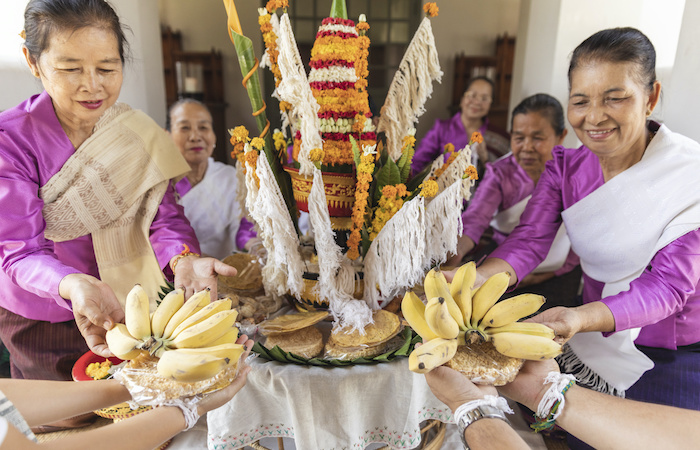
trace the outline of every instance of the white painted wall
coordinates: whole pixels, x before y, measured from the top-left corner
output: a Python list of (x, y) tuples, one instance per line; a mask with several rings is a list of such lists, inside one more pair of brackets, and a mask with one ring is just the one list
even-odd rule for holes
[(663, 100), (665, 117), (666, 122), (672, 130), (690, 137), (700, 143), (700, 128), (698, 124), (698, 105), (700, 105), (700, 83), (698, 83), (698, 74), (700, 74), (700, 54), (697, 49), (700, 41), (700, 1), (692, 0), (686, 3), (675, 62)]
[[(514, 74), (515, 81), (511, 94), (511, 109), (523, 98), (539, 92), (549, 93), (558, 99), (566, 109), (568, 94), (567, 74), (570, 56), (576, 46), (593, 33), (605, 28), (629, 26), (637, 28), (647, 35), (654, 45), (657, 53), (657, 77), (662, 83), (664, 94), (670, 87), (670, 76), (674, 64), (685, 4), (685, 0), (666, 0), (660, 8), (660, 2), (653, 0), (617, 0), (613, 2), (605, 0), (588, 0), (584, 2), (576, 0), (523, 0), (521, 8), (520, 25), (521, 32), (518, 36)], [(659, 120), (665, 120), (666, 112), (673, 106), (663, 100), (652, 117)], [(567, 146), (579, 146), (574, 133), (570, 132), (565, 142)]]
[[(165, 125), (165, 92), (163, 74), (159, 19), (157, 5), (154, 1), (131, 0), (112, 1), (123, 23), (131, 28), (132, 33), (127, 33), (127, 38), (130, 44), (132, 59), (125, 68), (123, 86), (119, 100), (144, 111), (162, 125)], [(28, 0), (4, 0), (0, 9), (0, 82), (0, 110), (15, 106), (32, 95), (43, 91), (41, 83), (30, 74), (21, 52), (22, 39), (17, 35), (23, 28), (23, 14)]]

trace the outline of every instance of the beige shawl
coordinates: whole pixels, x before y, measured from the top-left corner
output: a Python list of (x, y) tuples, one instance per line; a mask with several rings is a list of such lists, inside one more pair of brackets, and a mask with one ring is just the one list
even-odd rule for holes
[(44, 202), (43, 214), (46, 222), (45, 236), (49, 239), (58, 242), (71, 240), (91, 233), (100, 278), (112, 288), (122, 305), (129, 290), (137, 283), (143, 285), (154, 306), (159, 287), (164, 285), (164, 277), (149, 240), (150, 227), (166, 190), (170, 179), (189, 171), (188, 165), (168, 135), (147, 115), (124, 104), (117, 103), (105, 112), (96, 125), (93, 133), (66, 162), (62, 168), (39, 190)]

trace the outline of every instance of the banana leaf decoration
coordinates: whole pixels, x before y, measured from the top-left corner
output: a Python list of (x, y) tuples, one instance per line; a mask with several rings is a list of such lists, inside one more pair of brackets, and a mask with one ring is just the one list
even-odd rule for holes
[(299, 234), (297, 217), (298, 211), (293, 196), (290, 176), (282, 168), (282, 164), (272, 142), (271, 133), (269, 132), (270, 124), (265, 112), (266, 105), (262, 97), (259, 78), (257, 72), (259, 61), (255, 56), (252, 41), (247, 37), (243, 35), (234, 0), (223, 0), (228, 18), (227, 22), (229, 35), (237, 54), (243, 77), (243, 84), (247, 91), (260, 135), (265, 141), (264, 151), (286, 204), (295, 228)]

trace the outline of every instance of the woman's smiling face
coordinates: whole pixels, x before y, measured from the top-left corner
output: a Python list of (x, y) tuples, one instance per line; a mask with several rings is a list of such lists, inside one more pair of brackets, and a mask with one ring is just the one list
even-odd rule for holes
[(44, 88), (51, 98), (57, 117), (67, 132), (78, 129), (91, 129), (104, 112), (117, 101), (122, 84), (122, 71), (123, 67), (116, 36), (107, 28), (88, 26), (77, 30), (57, 31), (51, 33), (49, 47), (36, 60), (25, 53), (32, 72), (41, 79)]
[(578, 66), (571, 74), (571, 86), (568, 106), (567, 117), (577, 136), (586, 147), (599, 157), (620, 157), (644, 150), (646, 143), (646, 119), (653, 109), (658, 99), (658, 88), (650, 92), (639, 80), (637, 64), (629, 62), (618, 63), (595, 60), (589, 60)]

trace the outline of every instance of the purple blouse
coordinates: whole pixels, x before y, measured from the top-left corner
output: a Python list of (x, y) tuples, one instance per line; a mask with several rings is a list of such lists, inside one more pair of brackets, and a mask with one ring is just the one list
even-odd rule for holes
[[(468, 136), (461, 119), (461, 113), (457, 112), (451, 119), (437, 119), (434, 125), (420, 141), (415, 152), (412, 163), (412, 173), (418, 173), (444, 152), (444, 146), (449, 143), (453, 144), (456, 150), (464, 148), (469, 142), (470, 136)], [(485, 140), (488, 151), (498, 157), (502, 156), (508, 152), (510, 137), (506, 132), (493, 125), (486, 119), (479, 130)], [(496, 147), (493, 143), (497, 141), (501, 143)], [(494, 136), (487, 136), (487, 133)]]
[[(42, 213), (43, 201), (38, 194), (40, 188), (59, 171), (75, 150), (56, 117), (50, 97), (44, 92), (0, 114), (0, 237), (0, 289), (4, 293), (0, 297), (0, 306), (30, 319), (56, 322), (73, 320), (70, 302), (59, 296), (59, 282), (68, 274), (83, 273), (99, 277), (90, 234), (66, 242), (53, 242), (44, 237), (45, 223)], [(194, 252), (199, 252), (199, 246), (194, 233), (176, 200), (172, 184), (166, 192), (150, 229), (150, 240), (159, 262), (167, 274), (171, 275), (168, 263), (173, 256), (181, 252), (185, 243)]]
[[(463, 226), (463, 234), (469, 237), (473, 242), (478, 243), (481, 237), (488, 227), (495, 214), (514, 206), (533, 193), (535, 184), (526, 172), (517, 162), (515, 156), (511, 154), (494, 162), (486, 164), (485, 174), (467, 208), (462, 214)], [(579, 264), (579, 257), (571, 250), (565, 264), (554, 273), (558, 276), (567, 273)], [(493, 240), (500, 245), (508, 235), (493, 229)]]
[[(673, 349), (700, 341), (700, 293), (697, 288), (700, 282), (700, 229), (685, 234), (658, 251), (642, 274), (631, 282), (629, 290), (601, 299), (604, 284), (584, 274), (583, 299), (585, 303), (601, 300), (610, 308), (618, 331), (642, 326), (640, 335), (635, 342), (640, 345)], [(604, 184), (604, 177), (597, 157), (588, 148), (566, 149), (557, 146), (553, 151), (553, 160), (548, 162), (518, 226), (511, 234), (490, 256), (507, 261), (515, 271), (520, 280), (535, 268), (544, 258), (562, 220), (560, 213), (585, 197)]]

